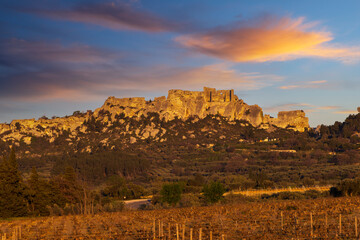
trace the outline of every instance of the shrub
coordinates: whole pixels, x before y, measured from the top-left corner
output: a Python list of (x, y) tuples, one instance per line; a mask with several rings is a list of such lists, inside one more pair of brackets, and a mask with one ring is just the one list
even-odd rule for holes
[(200, 200), (198, 195), (190, 193), (191, 194), (183, 194), (179, 203), (180, 207), (194, 207), (199, 206), (201, 205)]
[(174, 206), (179, 202), (181, 198), (182, 188), (179, 183), (171, 183), (169, 184), (165, 184), (163, 185), (160, 193), (162, 202), (164, 202)]
[(223, 194), (225, 193), (225, 189), (223, 185), (219, 182), (212, 182), (204, 186), (203, 190), (204, 198), (205, 196), (205, 201), (209, 203), (215, 203), (219, 201), (223, 198)]
[(330, 190), (330, 195), (335, 197), (342, 196), (356, 196), (360, 195), (360, 178), (357, 178), (353, 179), (345, 179), (340, 182), (336, 187), (332, 187)]

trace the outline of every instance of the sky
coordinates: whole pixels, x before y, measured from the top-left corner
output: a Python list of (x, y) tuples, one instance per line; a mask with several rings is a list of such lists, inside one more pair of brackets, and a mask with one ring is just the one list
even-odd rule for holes
[(14, 119), (34, 118), (71, 115), (75, 111), (93, 110), (101, 106), (108, 96), (123, 97), (143, 96), (150, 100), (157, 96), (167, 96), (168, 89), (201, 90), (205, 86), (220, 89), (234, 89), (237, 96), (248, 104), (256, 104), (263, 108), (264, 113), (276, 117), (278, 111), (303, 109), (312, 127), (322, 124), (330, 125), (337, 121), (342, 121), (350, 114), (356, 114), (360, 99), (360, 1), (344, 1), (320, 0), (316, 1), (254, 0), (184, 0), (180, 1), (158, 0), (87, 1), (67, 0), (1, 0), (0, 5), (0, 122), (10, 122)]

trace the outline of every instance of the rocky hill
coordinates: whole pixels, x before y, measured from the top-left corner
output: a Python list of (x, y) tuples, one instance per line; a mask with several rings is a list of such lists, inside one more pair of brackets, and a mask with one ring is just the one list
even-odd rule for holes
[(268, 115), (264, 115), (262, 109), (257, 105), (248, 105), (241, 99), (234, 95), (234, 90), (217, 90), (213, 88), (204, 87), (204, 91), (195, 91), (169, 90), (168, 96), (157, 97), (153, 100), (146, 101), (145, 98), (120, 98), (110, 97), (105, 101), (104, 105), (93, 112), (89, 111), (85, 113), (76, 112), (71, 116), (51, 119), (43, 118), (37, 120), (33, 119), (14, 120), (9, 124), (0, 124), (0, 139), (4, 142), (17, 145), (21, 143), (30, 145), (35, 138), (42, 138), (51, 143), (60, 137), (66, 135), (66, 141), (72, 144), (76, 142), (82, 136), (92, 132), (106, 132), (111, 134), (113, 128), (118, 128), (122, 136), (127, 138), (122, 140), (130, 144), (134, 143), (139, 139), (146, 139), (150, 138), (156, 141), (166, 141), (166, 138), (160, 137), (169, 130), (159, 126), (152, 122), (153, 118), (150, 118), (150, 122), (146, 126), (138, 127), (131, 127), (131, 124), (124, 119), (130, 119), (137, 121), (150, 115), (155, 114), (161, 121), (166, 122), (172, 121), (177, 119), (185, 121), (191, 118), (195, 121), (202, 119), (210, 115), (217, 115), (225, 118), (230, 123), (236, 121), (241, 121), (245, 124), (248, 124), (260, 129), (268, 129), (274, 127), (291, 129), (302, 132), (309, 127), (308, 120), (303, 111), (299, 110), (295, 111), (279, 112), (277, 118), (273, 118)]
[(153, 101), (146, 101), (145, 98), (121, 98), (109, 97), (105, 102), (103, 106), (95, 111), (95, 117), (97, 117), (100, 111), (109, 111), (113, 119), (118, 114), (123, 114), (127, 117), (138, 117), (142, 115), (146, 115), (150, 112), (155, 112), (160, 114), (160, 118), (168, 121), (177, 118), (185, 120), (192, 116), (196, 116), (203, 118), (210, 114), (214, 115), (218, 114), (225, 117), (229, 120), (245, 120), (255, 127), (268, 128), (272, 125), (284, 128), (288, 127), (298, 131), (304, 131), (305, 128), (309, 127), (308, 120), (305, 116), (304, 112), (300, 110), (279, 112), (278, 118), (273, 118), (268, 115), (264, 116), (261, 108), (257, 105), (249, 105), (245, 103), (234, 94), (234, 90), (217, 90), (213, 88), (204, 87), (204, 91), (195, 91), (169, 90), (168, 97), (163, 96), (155, 98)]

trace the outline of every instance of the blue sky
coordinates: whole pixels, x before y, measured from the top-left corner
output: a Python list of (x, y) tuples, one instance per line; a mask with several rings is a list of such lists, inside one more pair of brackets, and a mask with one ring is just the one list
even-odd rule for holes
[(360, 104), (360, 61), (360, 1), (354, 1), (286, 1), (210, 1), (206, 0), (170, 1), (163, 0), (83, 1), (66, 1), (50, 0), (20, 1), (3, 0), (0, 4), (0, 122), (9, 122), (13, 119), (71, 115), (74, 110), (84, 110), (100, 107), (108, 96), (124, 97), (143, 96), (149, 99), (158, 96), (167, 95), (167, 90), (176, 88), (200, 91), (205, 86), (226, 89), (234, 88), (236, 94), (248, 104), (259, 104), (265, 113), (276, 117), (277, 111), (301, 109), (305, 111), (313, 128), (319, 124), (331, 124), (335, 121), (343, 121), (347, 115), (357, 113), (356, 109)]

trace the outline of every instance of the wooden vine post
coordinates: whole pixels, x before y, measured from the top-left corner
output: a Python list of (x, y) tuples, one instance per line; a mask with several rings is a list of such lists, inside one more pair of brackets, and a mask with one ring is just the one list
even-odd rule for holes
[(185, 240), (185, 224), (183, 224), (182, 227), (182, 240)]
[(169, 222), (168, 227), (168, 239), (171, 239), (171, 225)]
[(355, 236), (357, 239), (358, 235), (358, 233), (357, 224), (358, 226), (357, 222), (357, 218), (355, 215)]
[(161, 236), (161, 220), (158, 220), (158, 226), (159, 230), (158, 228), (159, 239)]
[(310, 213), (310, 221), (311, 233), (311, 237), (313, 237), (313, 220), (312, 213)]
[(342, 216), (340, 213), (339, 218), (339, 235), (342, 235)]
[(156, 239), (156, 221), (154, 218), (153, 223), (153, 239)]
[(180, 225), (176, 224), (176, 239), (179, 240), (179, 226)]

